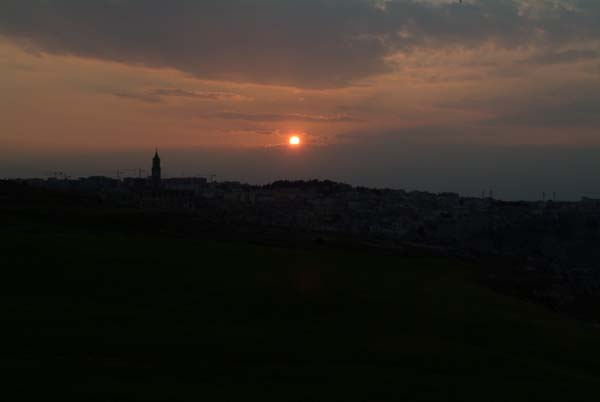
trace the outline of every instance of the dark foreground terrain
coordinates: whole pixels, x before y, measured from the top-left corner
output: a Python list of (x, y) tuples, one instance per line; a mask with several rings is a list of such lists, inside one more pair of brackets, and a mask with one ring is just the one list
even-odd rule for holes
[(0, 366), (6, 371), (2, 381), (17, 394), (5, 400), (168, 401), (272, 400), (277, 401), (440, 401), (589, 401), (598, 398), (600, 379), (600, 329), (558, 315), (538, 305), (492, 291), (480, 280), (486, 267), (447, 257), (429, 256), (425, 253), (389, 253), (373, 250), (286, 241), (295, 237), (282, 231), (271, 245), (227, 235), (228, 228), (213, 231), (182, 216), (106, 208), (86, 200), (69, 205), (52, 198), (41, 203), (5, 203), (0, 210), (1, 293), (0, 312), (2, 321)]

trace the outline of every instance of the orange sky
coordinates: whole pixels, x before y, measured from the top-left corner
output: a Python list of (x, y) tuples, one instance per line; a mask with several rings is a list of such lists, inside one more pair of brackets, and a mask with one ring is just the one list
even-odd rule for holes
[[(398, 65), (395, 71), (365, 79), (343, 88), (333, 89), (306, 89), (291, 87), (202, 80), (172, 69), (158, 69), (100, 60), (28, 52), (4, 38), (0, 43), (0, 84), (3, 90), (0, 118), (4, 145), (16, 149), (114, 149), (161, 146), (166, 147), (210, 146), (258, 147), (284, 144), (290, 132), (304, 133), (307, 143), (318, 144), (349, 140), (382, 132), (423, 127), (448, 127), (448, 132), (439, 134), (449, 141), (470, 141), (547, 144), (598, 144), (597, 127), (544, 127), (541, 131), (526, 124), (483, 124), (487, 120), (500, 118), (517, 104), (540, 100), (552, 104), (552, 92), (563, 91), (576, 99), (580, 91), (591, 93), (599, 88), (596, 60), (530, 67), (514, 68), (515, 63), (527, 57), (528, 51), (499, 51), (490, 46), (475, 50), (424, 51), (408, 56), (396, 55), (392, 61)], [(494, 76), (495, 71), (513, 68), (514, 74)]]
[[(32, 155), (51, 152), (112, 151), (195, 148), (256, 149), (284, 145), (292, 133), (302, 134), (304, 147), (354, 143), (393, 143), (591, 147), (600, 146), (600, 22), (600, 7), (583, 0), (523, 0), (512, 2), (465, 0), (461, 6), (452, 1), (414, 0), (373, 1), (367, 0), (245, 3), (193, 4), (179, 2), (148, 2), (145, 8), (136, 9), (138, 3), (96, 0), (85, 3), (66, 1), (54, 6), (44, 2), (8, 0), (7, 12), (0, 16), (0, 137), (4, 152)], [(156, 30), (128, 22), (128, 12), (156, 26)], [(250, 18), (246, 6), (262, 12)]]

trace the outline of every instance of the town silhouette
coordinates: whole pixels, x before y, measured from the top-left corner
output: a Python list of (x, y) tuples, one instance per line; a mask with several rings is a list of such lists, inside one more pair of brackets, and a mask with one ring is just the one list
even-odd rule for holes
[(496, 401), (595, 402), (600, 396), (600, 4), (597, 0), (84, 0), (4, 0), (0, 1), (0, 354), (2, 401), (153, 402), (227, 401), (294, 402)]
[[(0, 181), (4, 242), (4, 282), (6, 341), (12, 347), (4, 362), (21, 366), (52, 365), (54, 373), (39, 380), (55, 387), (58, 375), (78, 385), (77, 396), (133, 395), (144, 400), (205, 397), (218, 400), (250, 394), (268, 398), (288, 398), (297, 380), (304, 385), (293, 393), (309, 399), (315, 394), (353, 399), (384, 391), (386, 395), (420, 395), (424, 386), (433, 400), (457, 393), (475, 399), (498, 381), (497, 373), (471, 385), (471, 377), (490, 370), (522, 376), (521, 391), (529, 390), (531, 370), (542, 371), (556, 381), (574, 381), (561, 395), (584, 399), (592, 391), (586, 384), (552, 368), (566, 355), (578, 361), (567, 366), (574, 373), (591, 369), (597, 349), (597, 314), (600, 277), (596, 265), (600, 250), (600, 200), (516, 202), (498, 201), (488, 193), (477, 199), (456, 194), (356, 187), (331, 181), (278, 181), (262, 186), (218, 181), (213, 177), (163, 177), (158, 149), (149, 163), (149, 177), (104, 177), (25, 179)], [(177, 377), (175, 390), (165, 380), (142, 385), (148, 371), (164, 378)], [(401, 392), (388, 385), (387, 375), (401, 376), (407, 385)], [(535, 391), (552, 399), (558, 388), (549, 385)], [(497, 391), (500, 398), (512, 398), (514, 387)], [(346, 376), (358, 376), (360, 382), (349, 388)], [(525, 348), (529, 365), (520, 366)]]

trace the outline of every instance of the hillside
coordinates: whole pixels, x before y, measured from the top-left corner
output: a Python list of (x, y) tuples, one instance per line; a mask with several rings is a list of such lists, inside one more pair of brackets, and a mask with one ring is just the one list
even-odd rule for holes
[(0, 366), (13, 369), (11, 381), (25, 400), (53, 394), (84, 401), (275, 400), (279, 401), (416, 400), (529, 400), (589, 400), (600, 381), (600, 331), (548, 311), (542, 307), (493, 292), (480, 283), (482, 266), (446, 257), (385, 253), (323, 245), (285, 244), (285, 238), (276, 246), (256, 244), (253, 238), (211, 240), (206, 228), (176, 228), (186, 225), (183, 217), (156, 215), (127, 210), (20, 207), (14, 205), (1, 211), (0, 252), (3, 257), (1, 311), (4, 327)]

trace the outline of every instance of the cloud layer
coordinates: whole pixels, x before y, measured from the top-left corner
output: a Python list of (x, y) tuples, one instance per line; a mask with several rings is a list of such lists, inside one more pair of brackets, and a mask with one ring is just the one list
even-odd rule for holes
[[(477, 47), (487, 43), (510, 48), (533, 46), (554, 49), (553, 53), (540, 57), (539, 62), (561, 61), (561, 55), (554, 50), (559, 47), (600, 38), (600, 2), (593, 0), (489, 0), (441, 1), (395, 0), (383, 1), (361, 0), (210, 0), (202, 1), (180, 0), (53, 0), (4, 0), (0, 17), (0, 33), (31, 49), (54, 54), (67, 54), (148, 66), (174, 68), (201, 78), (319, 88), (339, 87), (393, 68), (387, 57), (400, 52), (408, 53), (417, 48)], [(579, 50), (579, 57), (589, 56), (589, 51)]]

